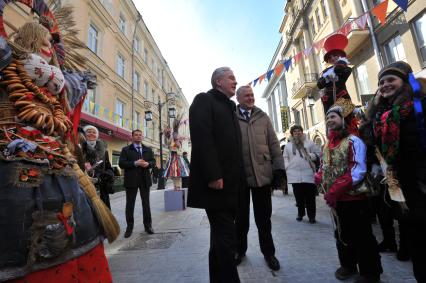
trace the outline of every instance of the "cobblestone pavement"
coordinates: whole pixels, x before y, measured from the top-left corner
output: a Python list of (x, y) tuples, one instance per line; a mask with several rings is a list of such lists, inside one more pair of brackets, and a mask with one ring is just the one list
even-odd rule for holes
[[(159, 282), (163, 283), (192, 282), (197, 283), (208, 282), (208, 268), (209, 224), (204, 210), (188, 208), (182, 211), (164, 212), (164, 191), (152, 190), (151, 195), (151, 206), (154, 230), (156, 234), (152, 235), (146, 234), (143, 229), (140, 197), (135, 204), (135, 226), (132, 236), (127, 239), (122, 238), (126, 227), (125, 220), (125, 195), (122, 191), (111, 196), (112, 209), (120, 224), (122, 232), (118, 240), (111, 245), (106, 244), (106, 251), (114, 281), (119, 283), (148, 282), (152, 283)], [(249, 236), (249, 246), (246, 257), (238, 268), (241, 281), (254, 283), (269, 282), (340, 282), (334, 278), (334, 272), (339, 265), (333, 235), (331, 221), (327, 207), (321, 197), (317, 197), (317, 224), (309, 224), (305, 218), (302, 223), (295, 220), (297, 212), (293, 195), (283, 196), (281, 192), (275, 192), (273, 198), (273, 212), (272, 217), (273, 235), (276, 248), (276, 255), (281, 263), (281, 269), (277, 272), (271, 271), (267, 266), (260, 252), (256, 228), (252, 214)], [(401, 262), (397, 261), (394, 254), (386, 253), (381, 255), (384, 272), (381, 278), (383, 282), (416, 282), (412, 274), (411, 262)], [(378, 241), (381, 236), (378, 225), (374, 225)]]

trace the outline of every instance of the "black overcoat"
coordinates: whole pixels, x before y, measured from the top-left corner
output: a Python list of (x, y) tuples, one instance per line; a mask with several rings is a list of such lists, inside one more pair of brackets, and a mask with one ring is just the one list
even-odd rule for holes
[[(244, 179), (242, 163), (241, 134), (237, 118), (235, 112), (236, 107), (234, 102), (229, 99), (225, 94), (213, 89), (205, 93), (198, 94), (194, 99), (189, 111), (189, 121), (192, 149), (191, 153), (190, 176), (188, 196), (188, 206), (198, 208), (225, 210), (235, 210), (237, 205), (238, 194), (240, 186)], [(221, 190), (210, 189), (207, 183), (220, 179), (221, 177), (224, 181), (224, 188)]]
[(140, 158), (138, 151), (137, 151), (132, 143), (122, 149), (119, 160), (119, 164), (120, 168), (124, 169), (124, 187), (128, 188), (135, 187), (147, 188), (151, 187), (152, 183), (150, 175), (150, 168), (154, 168), (155, 162), (154, 155), (152, 149), (142, 144), (142, 148), (143, 152), (142, 157), (150, 165), (146, 168), (138, 167), (134, 165), (134, 162)]

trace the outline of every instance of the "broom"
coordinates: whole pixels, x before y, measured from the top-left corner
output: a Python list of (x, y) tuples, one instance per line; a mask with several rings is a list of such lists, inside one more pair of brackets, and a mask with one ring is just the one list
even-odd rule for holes
[[(120, 227), (114, 216), (111, 211), (103, 202), (99, 197), (96, 192), (96, 188), (95, 187), (89, 178), (80, 168), (75, 161), (72, 166), (76, 173), (78, 178), (79, 183), (88, 197), (92, 203), (99, 220), (104, 230), (107, 237), (109, 243), (111, 243), (117, 238), (120, 233)], [(63, 151), (68, 158), (74, 158), (66, 145), (63, 150)]]

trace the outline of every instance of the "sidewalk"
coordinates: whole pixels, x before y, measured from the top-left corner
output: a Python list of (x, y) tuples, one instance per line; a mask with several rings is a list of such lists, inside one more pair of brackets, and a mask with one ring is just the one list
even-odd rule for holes
[[(138, 196), (135, 207), (135, 226), (132, 236), (127, 239), (122, 238), (126, 227), (125, 218), (125, 193), (121, 192), (111, 195), (111, 204), (113, 212), (120, 224), (122, 232), (116, 242), (111, 245), (105, 244), (107, 256), (113, 276), (114, 282), (124, 283), (149, 282), (173, 283), (182, 282), (208, 282), (209, 223), (204, 210), (188, 208), (184, 211), (164, 212), (164, 195), (163, 191), (151, 190), (151, 208), (155, 235), (149, 235), (145, 233), (142, 221), (141, 202)], [(249, 236), (249, 246), (246, 258), (238, 268), (240, 276), (242, 282), (341, 282), (334, 278), (334, 271), (339, 266), (329, 211), (321, 197), (317, 197), (317, 224), (309, 224), (306, 219), (301, 223), (295, 220), (297, 212), (293, 195), (283, 196), (281, 192), (275, 192), (273, 198), (273, 206), (272, 225), (277, 257), (281, 263), (281, 270), (277, 272), (271, 271), (267, 266), (260, 252), (256, 228), (252, 214)], [(412, 272), (411, 262), (401, 262), (397, 261), (394, 254), (386, 253), (381, 255), (384, 272), (381, 278), (383, 282), (415, 282)], [(375, 224), (376, 237), (379, 241), (381, 236)]]

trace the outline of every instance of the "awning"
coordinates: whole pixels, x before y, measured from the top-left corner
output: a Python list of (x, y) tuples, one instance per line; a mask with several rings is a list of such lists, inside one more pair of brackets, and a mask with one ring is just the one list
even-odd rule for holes
[(113, 138), (117, 138), (122, 140), (129, 141), (131, 138), (131, 132), (127, 130), (100, 119), (96, 117), (83, 112), (81, 114), (81, 120), (83, 120), (85, 125), (86, 124), (90, 124), (98, 128), (100, 138), (107, 140), (111, 140)]

